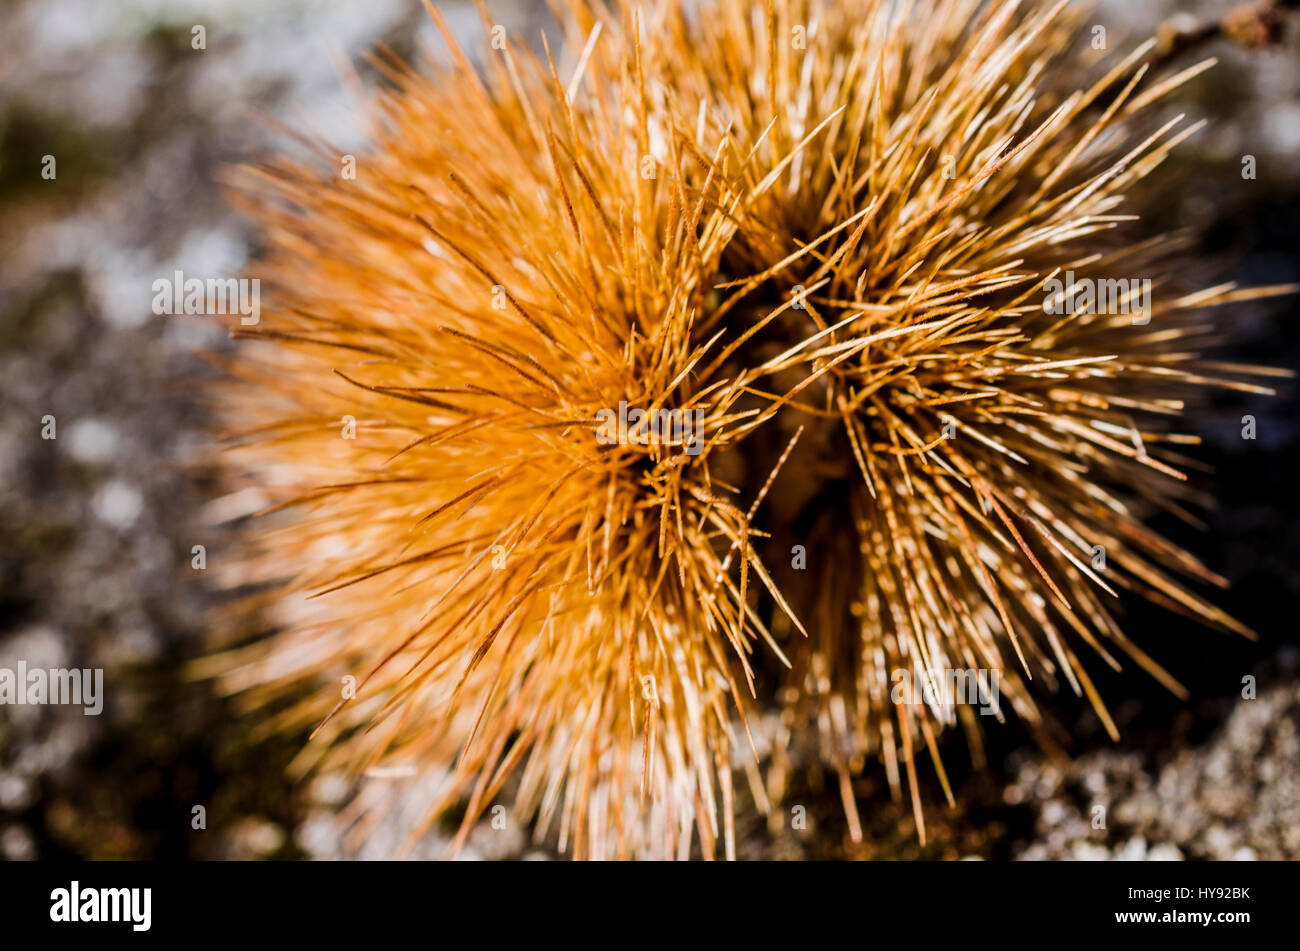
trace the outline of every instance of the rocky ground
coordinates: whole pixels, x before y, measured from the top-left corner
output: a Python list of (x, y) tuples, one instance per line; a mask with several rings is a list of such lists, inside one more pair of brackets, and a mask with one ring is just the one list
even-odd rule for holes
[(1035, 839), (1018, 856), (1027, 859), (1169, 859), (1276, 860), (1300, 858), (1300, 687), (1293, 683), (1267, 691), (1252, 702), (1236, 704), (1226, 722), (1206, 744), (1173, 748), (1161, 763), (1131, 751), (1090, 753), (1062, 767), (1029, 761), (1021, 767), (1003, 794), (1009, 803), (1030, 803), (1035, 812)]
[[(150, 313), (151, 282), (160, 273), (234, 273), (255, 249), (255, 237), (230, 213), (215, 179), (222, 165), (248, 159), (273, 140), (259, 115), (313, 126), (344, 148), (362, 145), (336, 64), (359, 57), (378, 39), (405, 53), (430, 30), (418, 3), (396, 0), (260, 3), (255, 0), (20, 0), (0, 7), (0, 665), (104, 667), (109, 688), (103, 716), (57, 706), (0, 708), (0, 854), (7, 858), (290, 858), (383, 857), (398, 854), (419, 796), (398, 779), (362, 779), (361, 806), (392, 802), (393, 811), (363, 836), (347, 822), (358, 815), (354, 781), (330, 774), (296, 785), (284, 773), (302, 737), (265, 737), (228, 701), (182, 670), (211, 641), (209, 610), (217, 600), (192, 558), (197, 544), (213, 568), (234, 540), (211, 527), (199, 384), (206, 372), (198, 354), (225, 345), (214, 327), (199, 320), (159, 320)], [(1218, 508), (1203, 535), (1163, 525), (1235, 583), (1220, 601), (1263, 635), (1259, 645), (1231, 641), (1134, 604), (1129, 621), (1194, 691), (1186, 705), (1130, 678), (1104, 683), (1125, 733), (1118, 747), (1105, 740), (1085, 706), (1066, 697), (1055, 708), (1072, 741), (1073, 760), (1043, 753), (1012, 727), (991, 740), (989, 770), (954, 769), (959, 809), (928, 808), (929, 845), (918, 846), (908, 804), (889, 802), (879, 775), (857, 782), (868, 835), (863, 845), (847, 841), (837, 795), (811, 777), (796, 794), (809, 804), (810, 828), (802, 833), (756, 821), (740, 830), (741, 856), (781, 858), (1300, 858), (1300, 688), (1295, 653), (1300, 455), (1294, 392), (1274, 401), (1226, 405), (1203, 423), (1204, 459), (1218, 469)], [(1287, 50), (1256, 53), (1213, 47), (1226, 62), (1190, 88), (1180, 107), (1212, 117), (1212, 125), (1178, 157), (1183, 182), (1165, 205), (1165, 223), (1205, 228), (1207, 266), (1226, 267), (1245, 284), (1296, 280), (1300, 185), (1300, 64), (1293, 35)], [(1227, 356), (1300, 366), (1297, 328), (1274, 307), (1243, 310)], [(465, 858), (550, 857), (516, 830), (482, 827), (471, 837)], [(1097, 13), (1115, 42), (1160, 20), (1166, 7), (1112, 3)], [(489, 5), (513, 29), (540, 21), (536, 7), (496, 1)], [(437, 829), (405, 855), (443, 855), (451, 832)], [(442, 4), (457, 30), (478, 23), (471, 7)], [(1259, 439), (1247, 445), (1238, 437), (1242, 412), (1258, 415)], [(1244, 153), (1257, 157), (1259, 178), (1244, 182), (1237, 172)], [(1256, 677), (1256, 699), (1242, 698), (1242, 677)], [(41, 177), (47, 154), (55, 158), (55, 177)], [(194, 49), (196, 25), (204, 28), (205, 49)]]

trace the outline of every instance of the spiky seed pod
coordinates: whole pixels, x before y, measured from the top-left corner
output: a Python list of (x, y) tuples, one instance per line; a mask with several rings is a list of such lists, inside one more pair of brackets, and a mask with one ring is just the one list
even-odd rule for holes
[[(239, 580), (276, 586), (271, 616), (282, 632), (222, 659), (232, 688), (255, 688), (260, 703), (318, 685), (284, 720), (323, 723), (321, 738), (356, 764), (414, 764), (441, 786), (426, 819), (467, 798), (462, 835), (511, 781), (516, 812), (580, 856), (678, 853), (697, 834), (706, 855), (722, 840), (734, 855), (731, 825), (733, 715), (753, 690), (748, 656), (764, 628), (745, 606), (751, 579), (767, 579), (748, 536), (750, 521), (709, 467), (743, 431), (732, 412), (742, 384), (720, 375), (724, 353), (694, 329), (735, 226), (723, 210), (735, 199), (685, 154), (615, 25), (577, 66), (569, 95), (548, 62), (509, 47), (480, 78), (447, 35), (457, 62), (427, 76), (385, 63), (394, 88), (380, 99), (373, 152), (357, 159), (355, 180), (337, 176), (338, 155), (322, 149), (318, 164), (266, 166), (244, 183), (270, 244), (258, 273), (274, 301), (240, 353), (221, 405), (232, 430), (231, 471), (273, 493), (271, 513)], [(638, 429), (640, 412), (659, 424)]]
[[(1141, 239), (1131, 221), (1144, 209), (1143, 184), (1174, 146), (1201, 127), (1153, 117), (1153, 105), (1209, 62), (1170, 77), (1153, 77), (1146, 64), (1155, 43), (1102, 59), (1061, 4), (932, 0), (908, 3), (775, 0), (760, 17), (742, 0), (722, 0), (706, 14), (672, 4), (664, 22), (665, 48), (692, 50), (691, 68), (672, 71), (678, 94), (733, 134), (755, 178), (785, 162), (785, 172), (744, 221), (723, 262), (737, 286), (760, 300), (798, 295), (804, 304), (771, 326), (795, 346), (765, 365), (775, 391), (801, 391), (790, 411), (838, 424), (827, 436), (839, 460), (808, 493), (849, 509), (818, 516), (815, 502), (803, 514), (821, 545), (835, 522), (852, 520), (858, 544), (826, 548), (811, 591), (793, 598), (813, 637), (796, 648), (788, 723), (820, 729), (822, 753), (839, 774), (855, 838), (859, 828), (847, 778), (874, 752), (882, 756), (896, 794), (905, 768), (922, 839), (925, 834), (913, 757), (925, 745), (947, 790), (934, 737), (960, 716), (974, 728), (977, 708), (941, 689), (917, 703), (906, 685), (947, 684), (949, 671), (976, 672), (984, 691), (999, 677), (1001, 703), (1032, 724), (1039, 716), (1024, 678), (1085, 694), (1110, 734), (1117, 732), (1087, 672), (1086, 654), (1117, 668), (1124, 654), (1179, 694), (1179, 684), (1124, 634), (1114, 619), (1117, 590), (1128, 590), (1229, 631), (1251, 633), (1190, 590), (1177, 576), (1220, 585), (1223, 581), (1142, 524), (1151, 505), (1182, 515), (1195, 496), (1185, 484), (1179, 447), (1196, 441), (1171, 429), (1174, 418), (1208, 386), (1269, 393), (1241, 377), (1271, 371), (1218, 365), (1202, 355), (1214, 341), (1206, 308), (1282, 290), (1188, 287), (1188, 263), (1172, 238)], [(769, 777), (779, 799), (780, 770)]]
[[(1148, 108), (1189, 74), (1158, 80), (1142, 65), (1150, 44), (1105, 66), (1082, 62), (1060, 5), (964, 0), (662, 4), (644, 11), (571, 2), (565, 70), (507, 47), (480, 78), (453, 44), (455, 65), (421, 75), (391, 64), (372, 153), (360, 159), (356, 181), (335, 179), (328, 150), (320, 166), (270, 166), (252, 192), (271, 245), (261, 269), (276, 302), (236, 364), (223, 407), (237, 433), (230, 469), (275, 495), (272, 515), (241, 580), (272, 583), (277, 636), (219, 661), (258, 701), (300, 697), (302, 682), (326, 685), (286, 710), (284, 722), (325, 721), (322, 737), (355, 763), (411, 763), (443, 775), (426, 820), (466, 799), (462, 832), (510, 784), (518, 812), (580, 855), (689, 854), (696, 832), (703, 852), (733, 854), (732, 766), (743, 763), (757, 804), (782, 794), (788, 753), (812, 745), (839, 774), (852, 834), (861, 834), (848, 777), (879, 754), (897, 793), (906, 774), (923, 837), (915, 757), (924, 744), (940, 774), (936, 735), (960, 716), (977, 740), (972, 706), (893, 695), (898, 671), (919, 685), (947, 670), (993, 671), (1004, 708), (1039, 717), (1023, 677), (1084, 692), (1113, 730), (1084, 666), (1081, 644), (1115, 667), (1125, 654), (1177, 691), (1177, 683), (1120, 632), (1110, 604), (1122, 587), (1229, 629), (1247, 632), (1173, 578), (1217, 579), (1141, 524), (1139, 502), (1184, 511), (1177, 436), (1162, 425), (1208, 384), (1261, 391), (1196, 355), (1208, 342), (1201, 309), (1263, 292), (1178, 288), (1174, 243), (1133, 239), (1130, 196), (1189, 129), (1149, 125)], [(639, 437), (604, 446), (599, 427), (618, 406), (701, 412), (699, 452)], [(1070, 272), (1077, 281), (1151, 280), (1151, 305), (1058, 312), (1044, 284)], [(748, 706), (773, 706), (772, 680), (789, 653), (781, 729), (765, 789), (743, 731)], [(806, 545), (811, 570), (773, 580), (756, 555), (754, 515), (766, 497), (765, 527)]]

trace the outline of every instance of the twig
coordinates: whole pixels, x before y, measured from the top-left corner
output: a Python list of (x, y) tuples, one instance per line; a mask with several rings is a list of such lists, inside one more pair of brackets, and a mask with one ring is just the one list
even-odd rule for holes
[(1219, 20), (1203, 20), (1190, 13), (1180, 12), (1168, 18), (1157, 29), (1156, 66), (1161, 66), (1169, 61), (1214, 39), (1222, 38), (1248, 49), (1257, 50), (1277, 44), (1282, 38), (1284, 26), (1284, 11), (1300, 7), (1300, 0), (1258, 0), (1233, 7)]

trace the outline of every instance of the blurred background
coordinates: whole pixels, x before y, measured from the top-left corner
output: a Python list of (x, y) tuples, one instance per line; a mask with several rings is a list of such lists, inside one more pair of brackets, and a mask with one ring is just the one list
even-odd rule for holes
[[(226, 207), (219, 170), (283, 145), (270, 120), (316, 132), (346, 150), (364, 151), (357, 105), (344, 89), (347, 62), (369, 77), (363, 57), (380, 42), (406, 57), (436, 33), (417, 0), (0, 0), (0, 666), (104, 668), (105, 712), (93, 718), (76, 706), (0, 706), (0, 858), (392, 858), (403, 843), (404, 815), (420, 798), (398, 780), (322, 775), (291, 783), (284, 768), (306, 737), (267, 735), (206, 683), (187, 680), (182, 668), (211, 642), (209, 611), (218, 599), (191, 555), (202, 544), (211, 568), (237, 541), (211, 524), (215, 489), (203, 459), (207, 444), (197, 397), (208, 371), (200, 354), (227, 346), (216, 321), (154, 317), (151, 284), (160, 275), (233, 275), (256, 250), (256, 236)], [(1162, 518), (1155, 524), (1233, 582), (1215, 601), (1262, 635), (1256, 644), (1197, 627), (1138, 602), (1126, 603), (1126, 630), (1191, 689), (1185, 704), (1139, 675), (1097, 678), (1124, 737), (1113, 745), (1083, 701), (1068, 695), (1047, 703), (1072, 740), (1061, 752), (1042, 751), (1014, 726), (988, 731), (989, 770), (972, 771), (959, 737), (944, 748), (959, 807), (947, 810), (937, 785), (928, 792), (929, 844), (919, 847), (907, 803), (892, 803), (878, 769), (856, 781), (866, 841), (849, 842), (836, 788), (810, 776), (792, 798), (808, 805), (809, 830), (772, 829), (757, 819), (738, 829), (742, 858), (1300, 858), (1300, 437), (1294, 384), (1276, 399), (1226, 399), (1187, 427), (1203, 436), (1204, 487), (1217, 502), (1201, 532)], [(1176, 152), (1151, 226), (1195, 228), (1206, 274), (1247, 284), (1300, 282), (1300, 12), (1277, 45), (1256, 51), (1216, 38), (1187, 55), (1222, 59), (1168, 104), (1211, 124)], [(1300, 368), (1300, 306), (1291, 299), (1236, 307), (1222, 359)], [(1217, 22), (1231, 2), (1106, 1), (1090, 15), (1115, 45), (1131, 45), (1176, 15)], [(518, 830), (478, 830), (463, 858), (553, 857)], [(488, 0), (493, 19), (534, 42), (549, 18), (541, 2)], [(359, 802), (401, 804), (365, 839), (349, 826)], [(455, 30), (477, 43), (480, 19), (471, 4), (441, 0), (439, 5)], [(451, 830), (439, 827), (413, 848), (412, 857), (442, 856)], [(1107, 829), (1091, 828), (1094, 805), (1107, 806)], [(1242, 439), (1242, 415), (1256, 417), (1257, 439)], [(1256, 178), (1241, 177), (1244, 155), (1255, 156)], [(43, 419), (53, 416), (58, 438), (42, 439)], [(1243, 699), (1243, 677), (1254, 677), (1255, 699)], [(194, 829), (194, 807), (204, 807), (205, 828)]]

